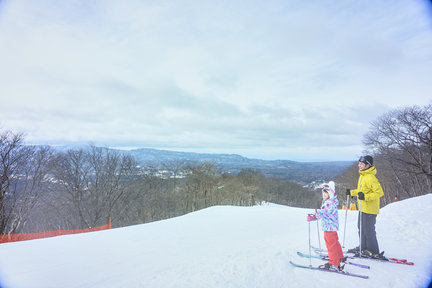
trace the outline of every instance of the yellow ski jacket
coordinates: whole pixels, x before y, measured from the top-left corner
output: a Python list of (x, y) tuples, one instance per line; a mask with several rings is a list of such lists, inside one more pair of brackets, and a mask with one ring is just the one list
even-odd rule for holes
[(357, 189), (350, 190), (351, 196), (357, 196), (359, 192), (363, 192), (365, 196), (365, 200), (362, 201), (362, 212), (370, 214), (379, 214), (380, 204), (380, 198), (384, 195), (383, 190), (378, 180), (375, 176), (377, 172), (376, 167), (372, 166), (366, 170), (360, 170), (359, 173), (360, 174), (358, 182)]

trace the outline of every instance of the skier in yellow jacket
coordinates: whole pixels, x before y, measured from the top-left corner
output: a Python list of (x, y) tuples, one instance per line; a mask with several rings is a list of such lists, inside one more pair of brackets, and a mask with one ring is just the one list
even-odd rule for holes
[[(360, 157), (358, 164), (360, 177), (359, 178), (357, 188), (352, 190), (347, 189), (347, 195), (353, 196), (357, 196), (358, 200), (362, 202), (362, 212), (359, 214), (358, 227), (360, 231), (360, 218), (361, 216), (361, 244), (362, 254), (369, 257), (378, 258), (382, 257), (379, 251), (378, 240), (377, 242), (375, 227), (377, 215), (379, 214), (380, 204), (380, 198), (384, 195), (383, 190), (376, 176), (377, 171), (373, 164), (373, 157), (368, 155)], [(359, 253), (358, 248), (354, 248), (352, 252)]]

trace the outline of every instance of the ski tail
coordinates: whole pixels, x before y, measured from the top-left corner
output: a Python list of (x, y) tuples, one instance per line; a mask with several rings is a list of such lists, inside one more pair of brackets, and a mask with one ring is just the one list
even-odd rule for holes
[(415, 264), (405, 259), (396, 258), (392, 257), (387, 258), (382, 255), (381, 256), (380, 258), (374, 258), (367, 254), (363, 254), (356, 253), (349, 257), (350, 258), (358, 258), (372, 260), (382, 262), (393, 263), (398, 264), (409, 265), (411, 266)]

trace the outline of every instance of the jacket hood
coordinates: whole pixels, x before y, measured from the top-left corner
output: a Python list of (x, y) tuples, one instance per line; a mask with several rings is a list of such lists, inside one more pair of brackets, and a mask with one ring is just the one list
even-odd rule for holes
[(360, 170), (359, 173), (360, 175), (364, 175), (369, 174), (376, 175), (377, 171), (375, 167), (376, 166), (371, 166), (371, 167), (365, 170)]

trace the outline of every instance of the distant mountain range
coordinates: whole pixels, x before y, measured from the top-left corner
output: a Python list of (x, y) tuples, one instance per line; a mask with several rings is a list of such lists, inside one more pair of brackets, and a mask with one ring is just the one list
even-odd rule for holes
[[(148, 148), (138, 148), (140, 149), (128, 150), (115, 149), (122, 153), (133, 156), (137, 161), (140, 166), (157, 165), (170, 162), (181, 161), (189, 164), (207, 162), (212, 162), (223, 171), (229, 173), (236, 175), (239, 171), (250, 169), (261, 173), (268, 177), (295, 182), (303, 185), (310, 184), (314, 182), (322, 182), (331, 180), (343, 172), (355, 162), (349, 161), (313, 162), (299, 162), (287, 160), (270, 160), (252, 159), (236, 154), (216, 154), (202, 153), (184, 152), (163, 150)], [(90, 146), (62, 146), (52, 147), (59, 151), (64, 151), (70, 149), (85, 149)]]
[(146, 148), (142, 148), (128, 151), (120, 150), (134, 157), (140, 165), (157, 164), (175, 161), (183, 161), (189, 163), (193, 163), (212, 162), (225, 172), (236, 174), (242, 170), (249, 169), (258, 171), (267, 176), (279, 179), (287, 180), (303, 184), (307, 184), (316, 181), (328, 181), (333, 179), (344, 171), (354, 163), (351, 161), (313, 162), (299, 162), (287, 160), (269, 160), (251, 159), (235, 154), (218, 154), (198, 153), (171, 151)]

